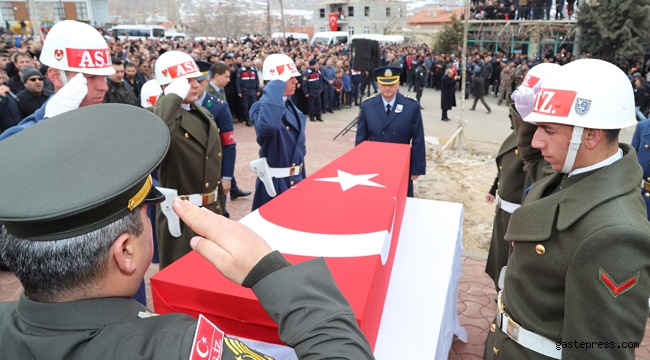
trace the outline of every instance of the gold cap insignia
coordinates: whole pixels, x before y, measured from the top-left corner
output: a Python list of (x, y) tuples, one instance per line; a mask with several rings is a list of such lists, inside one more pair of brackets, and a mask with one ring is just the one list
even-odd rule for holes
[(392, 76), (392, 71), (390, 69), (386, 69), (384, 75), (385, 77), (389, 77)]

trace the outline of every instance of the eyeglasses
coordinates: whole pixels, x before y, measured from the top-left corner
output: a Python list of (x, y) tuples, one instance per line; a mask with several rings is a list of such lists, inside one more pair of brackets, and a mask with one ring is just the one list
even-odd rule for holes
[(41, 78), (38, 77), (34, 78), (29, 78), (27, 81), (33, 82), (40, 81), (42, 82), (44, 80)]

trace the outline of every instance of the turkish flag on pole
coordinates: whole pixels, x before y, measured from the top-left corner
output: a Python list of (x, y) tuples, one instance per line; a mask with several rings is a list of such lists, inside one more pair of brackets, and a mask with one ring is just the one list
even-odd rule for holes
[(336, 13), (330, 13), (329, 16), (329, 20), (330, 30), (333, 31), (337, 31), (338, 29), (337, 23), (338, 21), (338, 14)]

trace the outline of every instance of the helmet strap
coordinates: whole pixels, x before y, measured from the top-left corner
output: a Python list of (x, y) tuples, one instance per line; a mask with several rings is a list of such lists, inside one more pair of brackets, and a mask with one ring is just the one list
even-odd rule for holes
[(568, 173), (572, 171), (574, 165), (578, 150), (580, 146), (584, 128), (578, 126), (574, 126), (571, 138), (569, 147), (563, 167), (560, 173)]
[(68, 83), (68, 80), (65, 71), (61, 69), (59, 69), (59, 73), (64, 86)]

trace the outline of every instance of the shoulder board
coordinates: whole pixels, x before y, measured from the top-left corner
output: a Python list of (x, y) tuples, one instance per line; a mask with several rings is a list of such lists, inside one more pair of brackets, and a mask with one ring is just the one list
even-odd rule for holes
[(408, 95), (404, 95), (405, 98), (412, 100), (416, 102), (418, 102), (416, 101), (418, 100), (413, 97)]
[(379, 94), (375, 94), (367, 98), (362, 102), (364, 102), (373, 98), (377, 96)]

